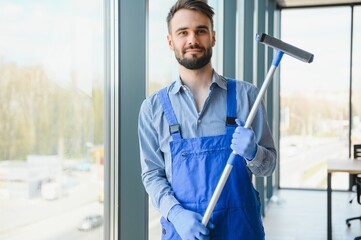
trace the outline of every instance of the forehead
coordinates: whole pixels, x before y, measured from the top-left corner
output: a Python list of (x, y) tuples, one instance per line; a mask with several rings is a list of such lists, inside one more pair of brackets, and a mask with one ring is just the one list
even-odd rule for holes
[(186, 29), (193, 29), (198, 27), (199, 26), (208, 26), (210, 30), (211, 28), (211, 20), (204, 14), (195, 10), (181, 9), (175, 13), (170, 23), (171, 31), (172, 32), (174, 32), (181, 28)]

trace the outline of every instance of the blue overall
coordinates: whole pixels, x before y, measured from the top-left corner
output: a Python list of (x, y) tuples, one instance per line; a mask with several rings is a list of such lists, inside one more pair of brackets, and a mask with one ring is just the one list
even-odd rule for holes
[[(225, 135), (211, 136), (197, 138), (183, 139), (180, 132), (178, 123), (175, 116), (166, 88), (164, 88), (158, 94), (162, 104), (163, 110), (168, 122), (173, 140), (170, 143), (170, 147), (172, 159), (172, 188), (177, 199), (181, 204), (185, 208), (199, 213), (203, 216), (212, 196), (232, 150), (230, 147), (233, 133), (236, 126), (234, 122), (225, 124)], [(258, 193), (254, 188), (252, 183), (245, 163), (241, 156), (236, 155), (238, 159), (234, 161), (233, 168), (212, 214), (210, 221), (215, 225), (215, 229), (211, 231), (211, 240), (239, 240), (243, 239), (252, 240), (264, 240), (264, 234), (260, 211), (260, 203)], [(236, 119), (236, 82), (233, 80), (227, 80), (227, 115), (225, 119)], [(162, 240), (179, 240), (181, 239), (170, 222), (163, 218), (161, 219), (162, 229)]]

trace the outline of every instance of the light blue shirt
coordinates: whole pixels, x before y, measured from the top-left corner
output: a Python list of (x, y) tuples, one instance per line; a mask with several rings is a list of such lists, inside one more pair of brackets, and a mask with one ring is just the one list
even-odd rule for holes
[[(179, 204), (172, 191), (171, 153), (169, 144), (172, 140), (169, 130), (169, 126), (159, 99), (156, 94), (151, 94), (142, 104), (139, 115), (138, 133), (139, 137), (142, 174), (141, 175), (144, 186), (151, 199), (153, 204), (167, 220), (169, 210), (176, 204)], [(219, 75), (214, 71), (213, 77), (208, 96), (201, 112), (198, 113), (193, 95), (187, 86), (183, 85), (180, 77), (168, 87), (168, 93), (176, 117), (180, 125), (182, 138), (197, 138), (207, 136), (225, 135), (226, 128), (227, 86), (225, 77)], [(248, 169), (256, 176), (268, 176), (272, 174), (276, 165), (276, 152), (273, 139), (267, 121), (267, 116), (263, 101), (259, 108), (251, 126), (255, 134), (258, 147), (256, 155), (251, 161), (246, 161)], [(258, 92), (257, 88), (252, 84), (242, 81), (237, 81), (237, 118), (245, 123), (252, 106), (257, 96)]]

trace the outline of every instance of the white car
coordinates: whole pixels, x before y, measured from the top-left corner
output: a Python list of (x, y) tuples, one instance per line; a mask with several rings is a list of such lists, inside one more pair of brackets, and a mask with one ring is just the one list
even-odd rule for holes
[(102, 225), (103, 221), (103, 219), (102, 215), (97, 214), (93, 214), (85, 217), (78, 228), (78, 230), (84, 231), (88, 231), (98, 227)]

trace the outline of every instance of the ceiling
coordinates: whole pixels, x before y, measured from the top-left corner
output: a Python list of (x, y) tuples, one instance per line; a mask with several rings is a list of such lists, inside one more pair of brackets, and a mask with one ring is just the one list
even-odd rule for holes
[(347, 4), (356, 3), (361, 4), (361, 0), (276, 0), (278, 5), (281, 7), (300, 7), (313, 6), (330, 5), (334, 5)]

